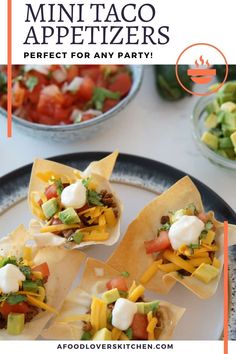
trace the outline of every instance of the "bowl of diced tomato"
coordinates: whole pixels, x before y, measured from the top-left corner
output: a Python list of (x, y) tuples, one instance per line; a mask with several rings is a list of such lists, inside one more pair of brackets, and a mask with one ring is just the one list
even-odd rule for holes
[[(28, 134), (39, 137), (65, 142), (77, 139), (88, 138), (106, 124), (134, 98), (140, 86), (142, 79), (142, 66), (106, 65), (12, 65), (12, 111), (13, 123), (22, 129)], [(7, 113), (7, 68), (2, 66), (0, 70), (0, 113), (6, 117)]]

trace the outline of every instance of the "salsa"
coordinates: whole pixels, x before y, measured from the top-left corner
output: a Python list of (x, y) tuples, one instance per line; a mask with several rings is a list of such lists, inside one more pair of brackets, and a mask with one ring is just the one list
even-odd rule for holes
[[(13, 114), (26, 120), (34, 123), (50, 125), (60, 125), (78, 123), (90, 120), (106, 112), (115, 106), (129, 93), (132, 83), (132, 78), (128, 68), (122, 65), (17, 65), (13, 65), (12, 70), (13, 81), (12, 88), (12, 108)], [(3, 66), (0, 72), (0, 106), (7, 109), (7, 68)]]

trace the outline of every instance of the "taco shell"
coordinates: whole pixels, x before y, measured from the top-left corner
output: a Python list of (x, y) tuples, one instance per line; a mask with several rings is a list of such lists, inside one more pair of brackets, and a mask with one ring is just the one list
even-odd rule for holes
[[(189, 177), (187, 176), (178, 181), (161, 195), (157, 197), (147, 205), (143, 209), (136, 218), (129, 226), (121, 242), (108, 260), (108, 264), (120, 272), (124, 271), (128, 271), (132, 278), (139, 280), (144, 273), (154, 261), (153, 256), (146, 254), (144, 246), (144, 241), (152, 240), (156, 234), (158, 229), (161, 225), (160, 222), (161, 216), (166, 215), (171, 211), (175, 211), (185, 207), (193, 202), (199, 212), (205, 211), (204, 209), (199, 191)], [(218, 286), (223, 265), (224, 243), (224, 228), (223, 224), (215, 220), (216, 228), (216, 239), (219, 249), (216, 253), (216, 257), (220, 260), (221, 264), (219, 271), (219, 276), (207, 284), (204, 283), (194, 277), (188, 276), (181, 276), (176, 272), (165, 273), (159, 269), (156, 273), (144, 286), (148, 289), (157, 292), (161, 294), (165, 294), (169, 292), (176, 282), (180, 283), (198, 296), (199, 298), (206, 299), (214, 295)], [(236, 230), (235, 226), (230, 225), (229, 230), (229, 244), (236, 244)]]
[(63, 182), (75, 182), (78, 177), (82, 178), (93, 177), (93, 182), (95, 183), (97, 191), (104, 189), (113, 194), (116, 201), (119, 213), (119, 217), (114, 227), (107, 228), (110, 235), (108, 239), (104, 241), (91, 241), (83, 242), (80, 244), (76, 244), (73, 242), (67, 244), (70, 249), (81, 248), (91, 245), (98, 244), (113, 245), (118, 239), (120, 235), (120, 222), (122, 211), (122, 204), (112, 189), (108, 179), (109, 179), (115, 164), (118, 152), (116, 151), (99, 161), (93, 162), (88, 166), (84, 172), (77, 170), (73, 168), (53, 161), (36, 159), (33, 166), (30, 180), (28, 196), (28, 201), (29, 207), (33, 215), (37, 217), (37, 220), (31, 220), (29, 226), (30, 234), (33, 236), (39, 247), (46, 246), (59, 246), (65, 243), (66, 239), (49, 232), (40, 233), (40, 230), (44, 224), (44, 222), (37, 213), (37, 208), (35, 208), (34, 195), (35, 192), (39, 194), (44, 192), (47, 181), (44, 179), (54, 175), (55, 178), (62, 178)]
[[(36, 249), (33, 261), (35, 265), (47, 262), (49, 267), (50, 273), (49, 279), (45, 286), (47, 299), (47, 304), (59, 310), (76, 277), (80, 267), (85, 258), (85, 254), (81, 252), (73, 250), (69, 251), (58, 247), (47, 247), (40, 249)], [(55, 315), (44, 310), (34, 317), (30, 322), (26, 323), (23, 331), (20, 335), (14, 336), (9, 335), (5, 329), (0, 329), (0, 340), (32, 340), (38, 337), (49, 320)], [(23, 226), (20, 226), (8, 236), (0, 240), (0, 256), (6, 256), (10, 255), (12, 256), (21, 257), (23, 253), (23, 249), (26, 242), (32, 239)]]
[[(42, 332), (42, 337), (46, 339), (79, 340), (83, 331), (82, 329), (83, 325), (82, 321), (73, 321), (73, 316), (85, 314), (90, 308), (92, 296), (98, 296), (106, 290), (106, 282), (115, 277), (119, 276), (121, 274), (116, 270), (115, 270), (105, 263), (101, 261), (90, 258), (88, 258), (86, 264), (85, 269), (78, 287), (71, 291), (67, 297), (62, 307), (58, 317), (56, 317), (52, 324)], [(176, 326), (184, 313), (185, 309), (176, 306), (164, 301), (160, 301), (159, 311), (161, 311), (164, 323), (163, 328), (158, 339), (170, 339)], [(130, 286), (132, 282), (131, 278), (126, 278), (128, 286)]]

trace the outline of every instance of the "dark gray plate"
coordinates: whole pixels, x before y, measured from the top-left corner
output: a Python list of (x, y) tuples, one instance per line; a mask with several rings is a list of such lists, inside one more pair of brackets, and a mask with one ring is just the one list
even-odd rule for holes
[[(120, 154), (112, 177), (112, 181), (117, 184), (130, 185), (130, 188), (134, 187), (139, 189), (143, 189), (152, 193), (161, 193), (170, 186), (185, 175), (185, 173), (172, 167), (156, 161), (136, 156), (124, 154)], [(30, 174), (32, 165), (27, 165), (12, 172), (0, 178), (0, 216), (1, 224), (4, 217), (4, 214), (10, 210), (19, 203), (26, 198)], [(206, 210), (214, 210), (218, 220), (222, 221), (226, 220), (233, 224), (236, 224), (236, 215), (232, 209), (213, 191), (202, 183), (190, 176), (197, 186), (202, 196), (204, 205)], [(84, 152), (58, 156), (50, 159), (66, 164), (82, 170), (92, 161), (101, 159), (109, 153), (106, 152)], [(232, 290), (231, 292), (232, 298), (230, 302), (229, 338), (235, 340), (236, 338), (236, 317), (235, 310), (236, 300), (235, 287), (236, 281), (234, 277), (236, 273), (236, 248), (230, 248), (229, 269), (229, 276)], [(105, 252), (102, 258), (106, 258), (107, 253)], [(12, 231), (10, 225), (8, 231)], [(223, 306), (223, 298), (220, 306)]]

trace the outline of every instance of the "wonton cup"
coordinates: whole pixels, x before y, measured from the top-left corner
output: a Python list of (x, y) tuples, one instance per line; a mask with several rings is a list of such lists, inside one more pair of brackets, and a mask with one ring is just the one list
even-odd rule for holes
[(111, 188), (109, 181), (112, 172), (118, 155), (118, 151), (116, 151), (99, 161), (92, 162), (83, 172), (62, 164), (53, 161), (36, 159), (32, 169), (28, 195), (28, 201), (30, 209), (33, 215), (37, 217), (38, 220), (31, 220), (29, 227), (30, 232), (39, 246), (48, 246), (52, 245), (57, 246), (64, 244), (66, 239), (50, 232), (41, 233), (40, 230), (45, 223), (37, 214), (37, 204), (35, 209), (33, 198), (34, 193), (43, 193), (48, 183), (43, 180), (45, 173), (50, 176), (52, 175), (56, 178), (61, 178), (66, 182), (70, 181), (72, 183), (76, 181), (78, 177), (83, 178), (91, 177), (96, 186), (96, 191), (107, 190), (108, 192), (113, 194), (119, 214), (115, 226), (106, 228), (109, 234), (108, 239), (101, 241), (86, 241), (79, 244), (72, 242), (68, 243), (68, 248), (80, 248), (95, 244), (113, 245), (118, 239), (120, 235), (120, 222), (122, 211), (122, 207), (121, 203)]
[[(177, 182), (161, 195), (157, 197), (147, 205), (143, 209), (136, 218), (129, 226), (121, 242), (109, 259), (108, 264), (119, 271), (128, 271), (133, 278), (138, 280), (149, 267), (153, 263), (154, 259), (152, 255), (147, 254), (144, 245), (144, 241), (152, 240), (157, 236), (157, 231), (161, 225), (160, 221), (162, 216), (186, 207), (193, 202), (199, 212), (204, 211), (200, 193), (190, 178), (187, 176)], [(214, 221), (216, 228), (216, 242), (219, 248), (215, 255), (220, 261), (221, 265), (219, 271), (219, 275), (207, 284), (199, 280), (193, 276), (180, 276), (177, 271), (165, 273), (159, 269), (153, 277), (148, 282), (144, 284), (147, 289), (155, 291), (161, 294), (167, 294), (177, 281), (194, 293), (200, 298), (206, 299), (214, 295), (218, 286), (223, 266), (224, 242), (224, 225), (214, 219), (214, 214), (210, 213)], [(229, 231), (229, 246), (236, 243), (236, 227), (230, 224)]]
[[(56, 247), (46, 247), (41, 249), (36, 249), (33, 259), (34, 264), (37, 265), (46, 262), (49, 267), (50, 275), (45, 286), (47, 299), (47, 304), (53, 307), (54, 309), (59, 310), (66, 296), (69, 291), (81, 265), (85, 258), (85, 254), (75, 250), (70, 250), (70, 251)], [(29, 322), (25, 323), (24, 329), (20, 335), (14, 336), (8, 334), (6, 329), (0, 329), (0, 340), (32, 340), (38, 337), (49, 320), (56, 315), (46, 311), (42, 311)], [(20, 226), (9, 235), (0, 240), (0, 256), (14, 256), (18, 258), (22, 257), (24, 247), (26, 242), (32, 239), (23, 226)], [(65, 277), (65, 269), (67, 273)]]
[[(78, 287), (72, 290), (67, 297), (62, 307), (58, 317), (56, 317), (52, 324), (42, 332), (42, 337), (46, 339), (71, 340), (79, 340), (83, 332), (83, 321), (72, 322), (71, 317), (84, 314), (89, 310), (93, 296), (100, 296), (103, 292), (107, 291), (106, 287), (106, 283), (110, 280), (119, 276), (120, 276), (120, 273), (105, 263), (101, 261), (90, 258), (88, 258), (82, 278)], [(185, 311), (185, 309), (161, 300), (159, 303), (159, 310), (162, 314), (164, 326), (161, 330), (158, 340), (161, 339), (163, 340), (170, 339), (174, 331), (174, 330)], [(129, 287), (131, 286), (132, 282), (131, 278), (125, 278)]]

